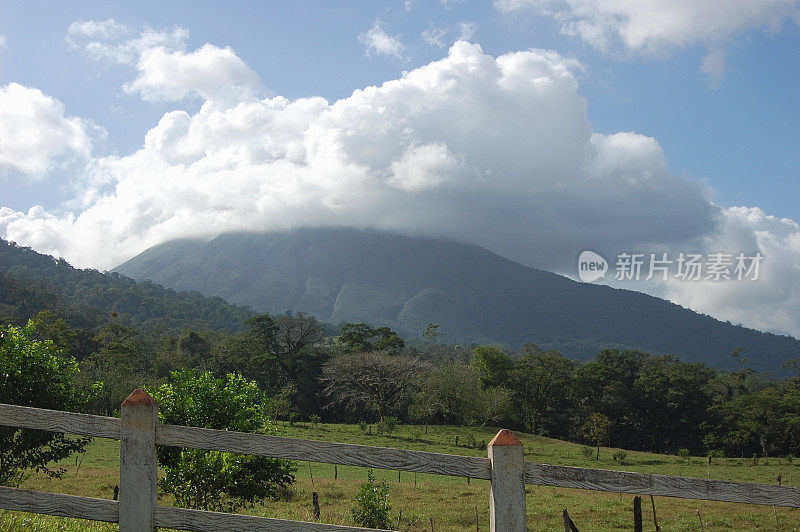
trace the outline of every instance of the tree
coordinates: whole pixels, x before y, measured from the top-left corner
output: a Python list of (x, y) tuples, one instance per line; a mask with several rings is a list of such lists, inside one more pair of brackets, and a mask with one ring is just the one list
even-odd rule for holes
[(522, 356), (517, 359), (510, 373), (511, 387), (524, 418), (523, 422), (528, 430), (533, 433), (558, 437), (569, 435), (564, 428), (569, 426), (568, 419), (573, 407), (573, 375), (576, 364), (563, 356), (557, 351), (543, 351), (534, 345), (526, 344), (521, 351)]
[(188, 333), (177, 340), (177, 348), (179, 352), (183, 357), (186, 364), (190, 367), (198, 366), (204, 363), (209, 355), (211, 350), (211, 346), (207, 339), (194, 331), (189, 331)]
[(82, 328), (73, 328), (61, 317), (57, 317), (52, 310), (43, 310), (32, 318), (38, 333), (43, 337), (52, 341), (55, 347), (80, 361), (87, 357), (97, 350), (98, 346), (90, 329)]
[(641, 419), (638, 413), (639, 401), (634, 388), (634, 384), (648, 355), (632, 350), (604, 349), (593, 360), (579, 367), (576, 372), (575, 390), (577, 398), (584, 412), (600, 412), (610, 420), (615, 445), (631, 449), (640, 448)]
[(132, 389), (139, 388), (157, 379), (150, 373), (152, 368), (150, 352), (147, 345), (136, 329), (122, 324), (116, 315), (112, 314), (111, 320), (97, 332), (94, 338), (98, 348), (93, 354), (80, 362), (81, 375), (77, 381), (81, 389), (99, 383), (90, 405), (93, 412), (111, 416), (117, 412), (120, 405)]
[(211, 359), (207, 366), (215, 375), (221, 377), (231, 373), (238, 373), (247, 379), (254, 380), (260, 388), (268, 393), (273, 394), (287, 383), (287, 375), (278, 359), (279, 345), (278, 336), (280, 329), (274, 319), (268, 314), (254, 316), (246, 321), (249, 329), (245, 334), (226, 337), (214, 347)]
[[(85, 405), (86, 398), (74, 393), (73, 380), (78, 371), (77, 361), (58, 352), (51, 340), (38, 340), (35, 336), (35, 325), (30, 321), (27, 326), (20, 328), (10, 326), (0, 327), (0, 403), (12, 404), (57, 410), (78, 411)], [(60, 477), (63, 470), (51, 464), (78, 452), (82, 452), (90, 440), (86, 438), (70, 438), (63, 434), (43, 431), (10, 427), (0, 427), (0, 485), (18, 485), (30, 470), (42, 472), (52, 477)]]
[(730, 454), (771, 456), (780, 453), (796, 453), (799, 438), (793, 430), (800, 425), (800, 393), (790, 385), (782, 390), (775, 387), (768, 387), (756, 393), (741, 395), (726, 403), (716, 405), (709, 410), (709, 420), (707, 426), (706, 445), (725, 450)]
[(634, 383), (634, 395), (636, 399), (633, 410), (639, 421), (638, 447), (672, 453), (677, 448), (685, 447), (695, 451), (700, 451), (702, 440), (702, 424), (706, 420), (708, 409), (711, 405), (711, 398), (707, 388), (714, 371), (700, 363), (684, 363), (674, 356), (649, 357), (645, 360)]
[(99, 345), (99, 350), (92, 356), (96, 358), (102, 358), (104, 362), (111, 365), (118, 373), (145, 373), (149, 368), (150, 359), (146, 344), (136, 329), (121, 323), (117, 316), (112, 314), (112, 319), (103, 327), (99, 331), (94, 340)]
[(611, 424), (610, 420), (605, 415), (595, 412), (588, 417), (584, 426), (585, 434), (586, 439), (597, 445), (597, 450), (596, 459), (599, 459), (599, 455), (600, 447), (603, 442), (608, 436), (609, 431)]
[(300, 312), (293, 315), (287, 314), (277, 318), (276, 323), (278, 329), (277, 334), (278, 345), (280, 349), (284, 354), (284, 358), (292, 358), (298, 353), (323, 340), (325, 336), (323, 325), (314, 317), (306, 313)]
[(405, 345), (404, 340), (394, 331), (387, 327), (380, 327), (375, 329), (364, 323), (347, 323), (342, 326), (339, 341), (348, 353), (353, 353), (375, 351), (384, 351), (394, 353), (399, 352)]
[(348, 353), (366, 352), (374, 350), (374, 346), (369, 340), (374, 334), (374, 330), (365, 323), (346, 323), (341, 328), (340, 335), (338, 339)]
[(332, 404), (337, 404), (355, 413), (377, 413), (382, 421), (386, 415), (401, 415), (407, 412), (408, 406), (422, 384), (422, 377), (428, 370), (428, 365), (416, 358), (402, 355), (392, 356), (377, 352), (340, 355), (329, 360), (324, 366), (322, 381), (325, 387), (324, 392)]
[(444, 335), (439, 329), (440, 325), (439, 323), (428, 323), (426, 329), (423, 333), (423, 337), (434, 344), (436, 344), (438, 338)]
[(482, 389), (480, 379), (472, 367), (464, 365), (439, 366), (432, 370), (419, 393), (414, 400), (413, 411), (432, 422), (438, 421), (448, 424), (461, 425), (486, 420), (489, 408), (488, 391)]
[(319, 398), (321, 391), (319, 380), (323, 365), (328, 357), (328, 352), (317, 344), (325, 337), (322, 325), (316, 318), (303, 313), (274, 317), (265, 314), (253, 317), (247, 321), (250, 330), (242, 335), (227, 337), (217, 344), (207, 367), (219, 376), (234, 372), (240, 373), (246, 378), (255, 380), (260, 387), (273, 397), (290, 386), (293, 391), (291, 398), (297, 401), (290, 406), (297, 411), (311, 415), (318, 411)]
[(509, 375), (514, 365), (513, 361), (501, 348), (494, 346), (490, 346), (480, 345), (473, 348), (473, 358), (472, 365), (478, 373), (482, 383), (485, 388), (499, 386), (507, 384)]
[(374, 343), (376, 350), (392, 354), (397, 354), (404, 348), (405, 344), (404, 340), (394, 331), (388, 327), (380, 327), (374, 330), (378, 338)]
[(755, 371), (749, 367), (749, 359), (743, 356), (744, 349), (737, 346), (732, 351), (730, 355), (735, 361), (738, 369), (729, 373), (735, 380), (736, 386), (734, 390), (734, 394), (740, 394), (747, 393), (748, 389), (746, 383), (749, 377), (755, 373)]
[[(162, 448), (158, 449), (160, 465), (166, 474), (159, 482), (163, 490), (174, 495), (179, 506), (221, 511), (232, 511), (244, 505), (251, 505), (265, 498), (279, 496), (294, 480), (294, 466), (291, 462), (279, 459), (193, 449)], [(255, 382), (231, 373), (222, 378), (216, 378), (210, 373), (199, 373), (190, 369), (172, 373), (170, 382), (161, 386), (152, 393), (159, 406), (159, 420), (165, 423), (267, 434), (275, 432), (267, 416), (268, 401)]]
[(780, 407), (781, 415), (777, 425), (783, 429), (782, 445), (780, 449), (783, 453), (800, 454), (800, 376), (788, 381), (783, 390)]
[(322, 389), (320, 381), (323, 366), (329, 357), (329, 352), (318, 344), (326, 338), (323, 326), (316, 318), (305, 313), (279, 316), (276, 321), (278, 328), (278, 349), (276, 361), (287, 381), (283, 388), (289, 387), (294, 391), (291, 395), (293, 408), (306, 417), (321, 413), (319, 406)]
[(795, 372), (795, 377), (793, 378), (800, 380), (800, 358), (790, 359), (785, 361), (782, 365), (782, 369), (787, 372)]

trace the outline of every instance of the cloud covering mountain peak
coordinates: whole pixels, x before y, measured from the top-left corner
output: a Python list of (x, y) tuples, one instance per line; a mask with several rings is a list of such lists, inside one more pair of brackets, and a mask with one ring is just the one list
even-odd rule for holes
[[(587, 102), (578, 94), (580, 62), (549, 50), (533, 49), (491, 57), (475, 43), (457, 41), (443, 58), (404, 73), (401, 77), (355, 91), (334, 103), (320, 98), (259, 97), (259, 79), (232, 49), (206, 45), (195, 51), (171, 50), (160, 44), (139, 51), (136, 78), (125, 87), (144, 98), (178, 100), (190, 94), (201, 98), (204, 104), (193, 113), (180, 108), (167, 112), (145, 136), (142, 148), (125, 155), (96, 156), (89, 161), (75, 185), (79, 193), (64, 212), (0, 210), (0, 235), (44, 252), (64, 256), (77, 265), (110, 268), (150, 246), (172, 239), (240, 230), (274, 230), (305, 226), (353, 226), (456, 239), (478, 244), (526, 264), (569, 273), (580, 250), (591, 249), (612, 253), (622, 249), (674, 250), (690, 247), (712, 249), (738, 234), (736, 251), (754, 251), (766, 247), (783, 258), (765, 261), (765, 273), (796, 284), (798, 227), (778, 224), (782, 244), (773, 245), (762, 233), (778, 230), (749, 210), (722, 209), (710, 202), (699, 185), (671, 175), (658, 140), (633, 132), (594, 132), (587, 115)], [(712, 313), (717, 296), (706, 300), (687, 287), (670, 284), (648, 289), (692, 304), (695, 309)], [(766, 296), (760, 317), (724, 302), (729, 315), (767, 329)], [(800, 333), (800, 320), (781, 319), (781, 329)], [(784, 299), (784, 315), (792, 314), (800, 295)], [(735, 289), (728, 286), (719, 289), (736, 299)]]

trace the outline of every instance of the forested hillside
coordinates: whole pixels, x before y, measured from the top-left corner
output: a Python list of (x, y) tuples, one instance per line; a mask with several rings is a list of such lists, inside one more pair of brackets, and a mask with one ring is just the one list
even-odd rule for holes
[(253, 314), (249, 309), (230, 305), (219, 297), (205, 297), (196, 291), (179, 292), (148, 282), (140, 282), (116, 273), (103, 273), (90, 269), (75, 269), (64, 260), (40, 254), (28, 248), (0, 239), (0, 321), (20, 325), (41, 311), (49, 310), (65, 320), (71, 327), (92, 328), (106, 323), (113, 314), (119, 321), (142, 332), (161, 332), (191, 329), (233, 332), (242, 329), (244, 321)]
[[(16, 354), (26, 352), (21, 338), (55, 358), (75, 359), (72, 395), (85, 399), (84, 411), (112, 415), (133, 388), (153, 389), (179, 378), (193, 379), (201, 371), (222, 379), (236, 373), (266, 394), (271, 418), (290, 420), (437, 422), (456, 425), (497, 425), (593, 444), (604, 442), (632, 449), (672, 451), (683, 448), (737, 455), (773, 456), (797, 452), (799, 416), (797, 365), (788, 379), (756, 373), (751, 366), (756, 353), (734, 348), (726, 356), (736, 370), (724, 371), (672, 356), (657, 356), (634, 350), (597, 350), (586, 363), (530, 343), (512, 351), (495, 345), (449, 345), (439, 333), (442, 326), (429, 322), (424, 338), (404, 338), (391, 328), (351, 322), (334, 329), (306, 313), (262, 315), (193, 293), (177, 293), (154, 284), (90, 270), (76, 270), (64, 262), (3, 241), (0, 247), (0, 320), (0, 353), (7, 380), (23, 374), (12, 368), (29, 359)], [(504, 260), (472, 247), (477, 268), (488, 268), (491, 256), (501, 268)], [(541, 278), (577, 285), (560, 277), (533, 270)], [(18, 386), (11, 383), (0, 389), (9, 394)], [(369, 264), (369, 260), (353, 256), (352, 263)], [(32, 318), (22, 331), (12, 326)], [(326, 264), (337, 265), (332, 255)]]
[(635, 348), (657, 354), (677, 354), (689, 360), (706, 362), (717, 367), (731, 367), (730, 353), (736, 346), (744, 349), (756, 370), (779, 370), (783, 361), (800, 354), (800, 341), (792, 337), (770, 334), (723, 322), (663, 300), (633, 291), (575, 282), (565, 277), (520, 265), (476, 246), (447, 241), (416, 238), (382, 232), (347, 229), (305, 229), (286, 232), (224, 234), (210, 241), (184, 240), (157, 245), (115, 269), (136, 279), (148, 279), (178, 290), (195, 290), (267, 313), (307, 312), (328, 323), (361, 322), (392, 327), (410, 338), (419, 338), (429, 323), (439, 323), (445, 341), (453, 343), (498, 343), (515, 349), (528, 341), (578, 358), (588, 358), (601, 349), (611, 347)]

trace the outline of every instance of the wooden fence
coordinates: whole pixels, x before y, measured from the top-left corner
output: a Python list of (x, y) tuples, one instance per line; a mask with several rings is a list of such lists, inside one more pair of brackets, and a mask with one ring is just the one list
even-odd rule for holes
[(203, 511), (161, 506), (157, 504), (157, 445), (184, 447), (307, 461), (465, 477), (490, 480), (490, 524), (493, 531), (513, 532), (526, 530), (525, 484), (530, 484), (613, 492), (790, 507), (800, 507), (800, 489), (787, 487), (530, 463), (523, 462), (523, 444), (509, 431), (502, 429), (489, 445), (487, 458), (462, 456), (336, 443), (163, 424), (159, 423), (156, 403), (143, 390), (135, 390), (123, 404), (120, 418), (115, 418), (0, 404), (0, 425), (115, 439), (120, 440), (120, 480), (119, 501), (0, 487), (0, 508), (11, 510), (118, 523), (122, 532), (152, 530), (158, 527), (197, 531), (327, 531), (368, 530), (361, 528)]

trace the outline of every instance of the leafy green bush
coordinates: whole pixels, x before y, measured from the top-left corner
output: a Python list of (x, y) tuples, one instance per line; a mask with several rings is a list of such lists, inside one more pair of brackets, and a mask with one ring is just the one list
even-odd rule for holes
[(393, 416), (386, 416), (383, 421), (385, 428), (386, 434), (390, 434), (396, 429), (399, 422), (398, 418)]
[[(73, 389), (73, 379), (78, 372), (77, 361), (58, 352), (51, 340), (36, 340), (34, 325), (30, 322), (24, 327), (0, 326), (0, 403), (12, 404), (58, 410), (79, 411), (88, 398), (79, 396)], [(82, 452), (90, 438), (70, 438), (64, 434), (11, 427), (0, 427), (0, 485), (18, 485), (30, 470), (43, 472), (51, 477), (61, 477), (63, 470), (51, 464), (77, 452)]]
[(707, 452), (708, 462), (710, 464), (711, 464), (713, 459), (716, 458), (723, 458), (724, 456), (724, 452), (720, 450), (716, 449), (711, 449)]
[(359, 492), (356, 498), (357, 504), (351, 510), (352, 516), (354, 521), (357, 526), (387, 529), (391, 527), (390, 510), (390, 505), (388, 499), (389, 487), (385, 480), (376, 483), (373, 471), (369, 469), (367, 474), (368, 478), (368, 482), (361, 485)]
[(690, 455), (690, 451), (686, 448), (682, 448), (678, 449), (677, 454), (680, 458), (686, 460), (687, 465), (689, 463)]
[[(294, 479), (295, 466), (291, 462), (278, 459), (212, 451), (159, 447), (159, 463), (166, 475), (159, 482), (163, 490), (174, 495), (178, 506), (220, 511), (232, 511), (244, 505), (250, 505), (269, 497), (275, 497), (285, 494)], [(254, 382), (232, 373), (223, 378), (216, 378), (211, 374), (186, 370), (171, 373), (171, 382), (161, 386), (152, 393), (158, 404), (160, 421), (165, 423), (268, 434), (275, 433), (266, 416), (267, 400)]]
[(623, 450), (619, 450), (615, 452), (614, 452), (612, 456), (613, 460), (616, 461), (620, 462), (620, 464), (625, 464), (625, 460), (627, 456), (627, 452)]
[(591, 447), (587, 445), (583, 445), (581, 449), (581, 454), (587, 459), (591, 459), (594, 454), (595, 454), (595, 450)]
[(368, 427), (368, 423), (365, 421), (359, 421), (358, 424), (359, 429), (363, 432), (365, 433), (366, 432)]
[(315, 427), (321, 422), (321, 417), (318, 415), (314, 414), (309, 417), (309, 420), (311, 424)]

